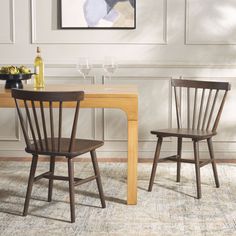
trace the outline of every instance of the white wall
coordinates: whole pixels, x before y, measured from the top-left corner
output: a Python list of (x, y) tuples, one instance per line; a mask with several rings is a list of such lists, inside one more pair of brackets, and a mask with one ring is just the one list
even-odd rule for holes
[[(102, 78), (103, 72), (101, 65), (104, 57), (111, 55), (116, 57), (120, 65), (113, 78), (111, 83), (132, 83), (138, 85), (140, 94), (139, 107), (140, 112), (139, 123), (139, 149), (140, 157), (152, 157), (155, 146), (155, 137), (150, 136), (150, 130), (171, 125), (172, 113), (170, 83), (170, 78), (180, 76), (202, 79), (230, 81), (232, 85), (232, 90), (229, 95), (219, 128), (219, 134), (215, 139), (215, 149), (217, 158), (236, 158), (236, 114), (234, 110), (236, 95), (235, 85), (236, 69), (235, 63), (236, 59), (236, 4), (235, 0), (137, 0), (137, 21), (135, 30), (61, 30), (57, 28), (58, 12), (56, 0), (1, 0), (0, 31), (0, 65), (9, 64), (25, 64), (32, 66), (37, 45), (41, 47), (46, 66), (46, 83), (103, 83)], [(81, 112), (81, 136), (104, 139), (106, 143), (99, 154), (105, 157), (125, 157), (127, 148), (126, 141), (125, 116), (121, 111), (111, 110), (92, 110), (88, 109)], [(0, 119), (0, 156), (24, 156), (24, 146), (15, 111), (11, 109), (0, 109), (1, 114)], [(78, 74), (74, 65), (77, 56), (86, 56), (91, 58), (96, 65), (88, 79), (84, 81)], [(168, 138), (164, 144), (163, 151), (170, 152), (175, 150), (176, 142)], [(184, 149), (187, 154), (193, 149), (191, 143), (185, 142)], [(207, 149), (204, 143), (201, 147), (204, 158)]]

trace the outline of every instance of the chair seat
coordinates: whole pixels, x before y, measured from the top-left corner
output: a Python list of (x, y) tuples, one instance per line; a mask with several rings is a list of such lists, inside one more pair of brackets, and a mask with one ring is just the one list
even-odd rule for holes
[(180, 128), (181, 129), (175, 128), (171, 128), (169, 129), (162, 129), (155, 131), (151, 131), (151, 134), (153, 134), (157, 136), (158, 137), (169, 137), (171, 136), (176, 137), (189, 138), (198, 139), (198, 140), (202, 139), (206, 139), (211, 137), (217, 134), (215, 133), (217, 132), (197, 130), (190, 129), (186, 129)]
[(42, 150), (40, 147), (40, 143), (38, 140), (37, 143), (38, 150), (36, 152), (35, 145), (36, 144), (31, 144), (30, 147), (25, 149), (26, 152), (29, 153), (40, 155), (49, 155), (60, 156), (73, 157), (78, 156), (87, 152), (89, 152), (98, 148), (102, 146), (105, 142), (96, 140), (80, 139), (75, 139), (74, 142), (73, 148), (71, 152), (68, 152), (71, 139), (69, 138), (61, 138), (60, 145), (60, 149), (58, 152), (58, 139), (54, 139), (55, 141), (54, 146), (54, 150), (52, 150), (52, 148), (51, 139), (48, 139), (48, 150), (46, 150), (45, 145), (45, 140), (42, 140), (43, 148)]

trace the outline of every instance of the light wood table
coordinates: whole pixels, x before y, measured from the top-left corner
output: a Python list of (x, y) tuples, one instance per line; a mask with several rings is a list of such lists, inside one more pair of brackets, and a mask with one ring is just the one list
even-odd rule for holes
[[(83, 90), (85, 93), (85, 99), (81, 103), (81, 107), (86, 108), (114, 108), (123, 110), (126, 114), (128, 123), (128, 163), (127, 186), (128, 184), (127, 193), (127, 204), (133, 205), (137, 203), (137, 167), (138, 145), (138, 94), (137, 87), (133, 85), (108, 85), (110, 86), (102, 85), (83, 85), (75, 84), (71, 85), (57, 84), (52, 85), (47, 85), (44, 90), (49, 91), (74, 91)], [(0, 90), (0, 107), (4, 108), (8, 108), (15, 107), (15, 103), (11, 96), (11, 90), (5, 90), (3, 85), (1, 85)], [(24, 85), (24, 89), (29, 90), (33, 90), (32, 85)]]

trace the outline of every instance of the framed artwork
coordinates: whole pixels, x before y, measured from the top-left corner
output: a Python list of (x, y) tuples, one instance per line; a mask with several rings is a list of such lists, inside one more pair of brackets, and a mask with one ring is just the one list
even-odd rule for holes
[(61, 0), (60, 5), (60, 25), (61, 29), (135, 29), (136, 25), (136, 0)]

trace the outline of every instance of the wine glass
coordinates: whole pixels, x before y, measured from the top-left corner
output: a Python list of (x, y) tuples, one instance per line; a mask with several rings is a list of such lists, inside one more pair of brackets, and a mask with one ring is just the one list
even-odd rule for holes
[(114, 73), (117, 68), (117, 64), (114, 57), (105, 57), (103, 64), (103, 68), (105, 72), (109, 75), (109, 76), (110, 81), (113, 73), (114, 75)]
[(85, 80), (87, 75), (88, 75), (92, 68), (92, 66), (89, 62), (88, 58), (84, 57), (79, 57), (77, 60), (76, 69), (77, 67), (78, 72), (82, 75)]

